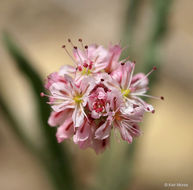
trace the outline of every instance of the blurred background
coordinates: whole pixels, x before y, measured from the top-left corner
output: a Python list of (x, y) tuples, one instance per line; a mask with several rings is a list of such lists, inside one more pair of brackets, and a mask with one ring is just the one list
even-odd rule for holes
[[(149, 100), (156, 108), (156, 114), (146, 114), (142, 129), (144, 133), (140, 138), (135, 139), (134, 149), (127, 151), (131, 145), (123, 142), (117, 142), (113, 136), (111, 146), (103, 155), (97, 155), (91, 150), (79, 150), (76, 145), (69, 142), (64, 143), (69, 150), (72, 160), (71, 165), (76, 181), (77, 189), (113, 189), (148, 190), (153, 189), (160, 190), (169, 188), (164, 186), (165, 183), (182, 184), (188, 184), (188, 187), (175, 187), (171, 189), (193, 189), (192, 181), (193, 177), (193, 74), (193, 27), (192, 23), (193, 17), (193, 0), (187, 0), (100, 0), (96, 1), (84, 0), (0, 0), (0, 94), (13, 115), (21, 130), (36, 147), (42, 146), (42, 137), (41, 126), (38, 122), (37, 109), (34, 98), (33, 91), (26, 78), (19, 69), (5, 47), (3, 40), (3, 31), (9, 32), (26, 57), (30, 60), (32, 66), (44, 80), (48, 74), (58, 70), (63, 64), (73, 64), (60, 46), (67, 43), (67, 39), (71, 38), (74, 43), (78, 43), (78, 38), (82, 38), (85, 44), (97, 43), (108, 47), (109, 43), (119, 43), (127, 48), (123, 53), (130, 56), (132, 60), (136, 60), (139, 70), (146, 72), (151, 69), (152, 65), (156, 65), (159, 69), (152, 75), (151, 94), (165, 97), (165, 101)], [(54, 190), (50, 176), (39, 160), (22, 142), (15, 133), (3, 109), (0, 109), (0, 190), (39, 190), (43, 189)], [(127, 182), (131, 185), (121, 186)]]

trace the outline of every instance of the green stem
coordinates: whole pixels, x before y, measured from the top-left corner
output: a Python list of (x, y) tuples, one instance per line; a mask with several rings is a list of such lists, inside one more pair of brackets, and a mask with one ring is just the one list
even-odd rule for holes
[[(138, 14), (142, 0), (131, 0), (129, 1), (128, 2), (128, 8), (126, 12), (125, 20), (125, 24), (123, 36), (123, 46), (127, 46), (131, 47), (132, 46), (132, 42), (134, 30), (137, 21), (138, 15)], [(122, 52), (121, 58), (124, 58), (128, 56), (128, 52), (127, 51), (123, 51), (125, 52)], [(132, 54), (132, 48), (129, 48), (130, 52), (130, 57)]]
[(169, 13), (170, 8), (172, 3), (172, 0), (152, 0), (152, 3), (154, 11), (152, 28), (147, 46), (145, 55), (144, 66), (144, 72), (148, 72), (154, 66), (158, 66), (160, 65), (159, 58), (159, 48), (160, 44), (164, 37), (166, 33), (167, 29), (167, 20)]
[(40, 165), (44, 167), (44, 169), (48, 172), (49, 176), (53, 183), (56, 190), (58, 190), (69, 189), (64, 186), (63, 180), (61, 180), (61, 176), (55, 171), (55, 167), (50, 160), (47, 159), (41, 150), (38, 149), (38, 147), (35, 147), (32, 142), (31, 142), (27, 136), (22, 130), (20, 126), (16, 120), (13, 116), (11, 112), (3, 99), (1, 95), (0, 96), (0, 109), (3, 114), (9, 123), (8, 127), (9, 126), (15, 135), (22, 144), (23, 145), (24, 145), (26, 149), (34, 155), (40, 161)]
[[(148, 42), (144, 66), (145, 64), (144, 71), (145, 72), (150, 71), (152, 67), (155, 66), (159, 65), (158, 56), (159, 49), (158, 48), (166, 32), (167, 26), (167, 21), (169, 10), (171, 3), (172, 0), (152, 0), (154, 12), (152, 28), (152, 32), (150, 38)], [(111, 190), (114, 189), (114, 190), (118, 189), (125, 190), (131, 187), (134, 176), (133, 175), (135, 158), (135, 154), (137, 146), (136, 142), (132, 143), (134, 144), (129, 145), (129, 147), (126, 151), (124, 157), (120, 166), (116, 171), (116, 175), (112, 177), (114, 182), (116, 178), (116, 183), (112, 185)], [(125, 41), (131, 40), (134, 25), (132, 22), (128, 22), (131, 24), (130, 29), (126, 30), (128, 31), (128, 36)], [(151, 78), (151, 81), (156, 81), (155, 80), (155, 76), (154, 78)], [(131, 15), (134, 15), (134, 13), (131, 13)], [(130, 18), (133, 18), (133, 16), (130, 16)], [(136, 13), (134, 9), (133, 11)], [(151, 82), (151, 86), (153, 83)]]
[(11, 127), (11, 129), (21, 142), (33, 152), (38, 153), (37, 150), (30, 141), (24, 134), (20, 128), (16, 120), (12, 115), (11, 112), (5, 104), (3, 99), (2, 98), (1, 94), (0, 96), (0, 108), (2, 112), (9, 122), (10, 123), (9, 127)]
[[(36, 100), (37, 110), (37, 114), (40, 120), (40, 127), (44, 136), (43, 140), (45, 141), (44, 147), (42, 149), (42, 153), (43, 157), (46, 161), (46, 165), (50, 168), (46, 171), (51, 171), (50, 175), (54, 178), (53, 180), (57, 183), (58, 189), (62, 190), (66, 189), (75, 190), (73, 173), (72, 168), (71, 159), (67, 150), (63, 145), (57, 143), (56, 136), (55, 138), (56, 129), (48, 126), (47, 122), (50, 112), (49, 106), (46, 104), (46, 100), (41, 98), (40, 94), (44, 88), (42, 81), (39, 75), (31, 65), (24, 55), (22, 54), (20, 50), (13, 41), (8, 33), (4, 33), (3, 38), (4, 43), (11, 56), (13, 57), (17, 66), (20, 70), (25, 76), (30, 84), (33, 90)], [(19, 134), (17, 129), (17, 133)], [(26, 137), (21, 137), (24, 138)]]
[[(157, 66), (160, 64), (159, 61), (159, 46), (166, 33), (167, 29), (167, 20), (172, 0), (152, 0), (153, 7), (154, 11), (154, 15), (153, 18), (154, 18), (152, 26), (152, 31), (147, 47), (148, 47), (146, 51), (144, 65), (144, 72), (146, 73), (151, 70), (153, 66)], [(124, 187), (123, 190), (126, 189), (132, 185), (132, 180), (134, 176), (132, 175), (134, 162), (135, 152), (135, 151), (137, 147), (136, 142), (129, 147), (129, 148), (126, 155), (130, 156), (129, 162), (128, 165), (130, 169), (128, 174), (128, 178), (129, 180), (127, 186)], [(154, 76), (153, 74), (150, 81), (151, 81), (150, 85), (152, 89), (152, 87), (156, 80), (155, 74)]]

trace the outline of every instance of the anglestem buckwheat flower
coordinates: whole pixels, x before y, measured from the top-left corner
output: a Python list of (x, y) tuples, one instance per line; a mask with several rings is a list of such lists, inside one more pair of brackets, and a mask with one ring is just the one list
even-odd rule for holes
[[(88, 81), (88, 79), (82, 80), (79, 87), (78, 87), (74, 84), (73, 80), (70, 76), (66, 75), (63, 76), (63, 80), (60, 79), (59, 82), (56, 78), (55, 74), (54, 76), (53, 83), (49, 86), (49, 90), (51, 94), (49, 97), (51, 99), (48, 103), (52, 105), (52, 109), (56, 112), (61, 112), (67, 109), (71, 109), (73, 110), (72, 115), (72, 119), (75, 127), (78, 127), (83, 123), (84, 117), (87, 117), (84, 108), (87, 103), (88, 99), (89, 92), (91, 91), (94, 86), (92, 84), (92, 80)], [(51, 83), (49, 79), (47, 84)]]
[(97, 45), (83, 45), (82, 39), (79, 39), (81, 49), (73, 45), (72, 41), (68, 38), (68, 42), (72, 45), (72, 51), (70, 54), (65, 45), (63, 47), (72, 60), (74, 65), (64, 65), (60, 70), (49, 75), (46, 82), (45, 87), (48, 90), (49, 96), (41, 92), (41, 96), (47, 96), (49, 99), (48, 104), (50, 104), (53, 110), (49, 118), (48, 122), (50, 126), (57, 127), (56, 137), (59, 143), (66, 139), (72, 138), (75, 144), (77, 144), (81, 149), (90, 148), (94, 149), (96, 153), (102, 153), (110, 143), (111, 131), (114, 130), (119, 132), (122, 139), (128, 143), (132, 143), (134, 137), (138, 136), (142, 133), (140, 129), (139, 124), (142, 120), (145, 112), (155, 112), (154, 107), (142, 100), (141, 97), (148, 97), (158, 99), (165, 99), (162, 97), (156, 97), (145, 94), (148, 90), (148, 76), (156, 69), (155, 67), (147, 74), (139, 73), (134, 75), (135, 62), (128, 61), (128, 58), (120, 61), (120, 56), (123, 49), (118, 45), (110, 45), (108, 49)]

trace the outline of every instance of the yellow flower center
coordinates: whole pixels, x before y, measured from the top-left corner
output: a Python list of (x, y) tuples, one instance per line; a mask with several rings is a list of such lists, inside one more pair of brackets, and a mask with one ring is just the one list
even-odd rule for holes
[(130, 93), (132, 91), (129, 89), (121, 89), (121, 94), (122, 92), (123, 96), (127, 97)]
[(81, 103), (82, 101), (82, 96), (78, 95), (77, 95), (73, 98), (75, 102), (76, 103)]
[(91, 74), (91, 70), (86, 68), (83, 68), (82, 73), (82, 75), (87, 75)]

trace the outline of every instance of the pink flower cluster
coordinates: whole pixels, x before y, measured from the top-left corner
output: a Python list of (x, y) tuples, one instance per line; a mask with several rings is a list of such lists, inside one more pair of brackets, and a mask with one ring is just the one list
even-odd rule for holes
[(111, 45), (107, 50), (102, 46), (94, 45), (84, 46), (81, 39), (79, 39), (82, 48), (78, 48), (72, 44), (71, 40), (68, 40), (72, 47), (72, 53), (69, 52), (64, 45), (63, 47), (74, 63), (74, 66), (66, 65), (62, 67), (59, 71), (51, 74), (48, 77), (45, 87), (50, 93), (50, 95), (40, 94), (43, 96), (49, 96), (49, 103), (53, 110), (49, 118), (48, 122), (50, 126), (58, 126), (56, 136), (59, 143), (66, 139), (73, 138), (74, 143), (79, 145), (80, 148), (84, 149), (90, 147), (94, 149), (96, 153), (102, 153), (109, 144), (112, 129), (119, 132), (122, 139), (130, 143), (132, 143), (133, 138), (139, 136), (141, 133), (139, 126), (145, 112), (150, 112), (154, 113), (154, 109), (152, 105), (146, 103), (139, 97), (153, 97), (146, 94), (148, 87), (148, 77), (151, 72), (156, 69), (155, 67), (147, 74), (139, 73), (134, 75), (135, 62), (132, 62), (126, 59), (120, 60), (119, 61), (122, 49), (119, 45)]

